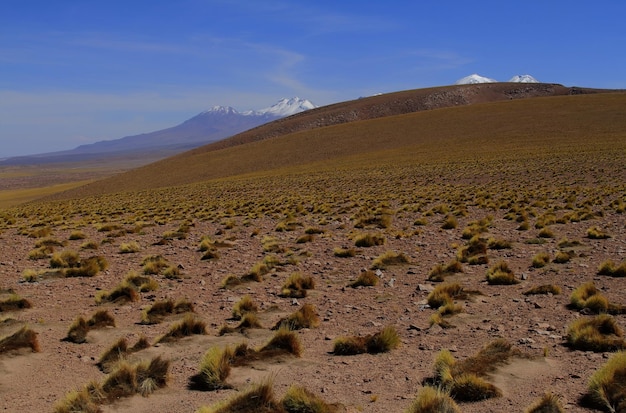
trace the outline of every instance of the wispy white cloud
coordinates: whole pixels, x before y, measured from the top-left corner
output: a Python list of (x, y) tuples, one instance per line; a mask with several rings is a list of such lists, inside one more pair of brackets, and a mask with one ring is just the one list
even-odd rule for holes
[(432, 70), (448, 69), (457, 68), (471, 63), (473, 59), (457, 52), (448, 50), (426, 49), (418, 49), (407, 52), (407, 55), (416, 58), (418, 64), (423, 64), (428, 65), (428, 68)]

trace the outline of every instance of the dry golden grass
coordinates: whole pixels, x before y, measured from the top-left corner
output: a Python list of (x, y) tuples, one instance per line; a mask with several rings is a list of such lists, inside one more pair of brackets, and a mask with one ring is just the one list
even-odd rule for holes
[(626, 352), (622, 351), (613, 355), (610, 359), (593, 374), (589, 381), (588, 388), (588, 396), (591, 402), (600, 408), (605, 409), (611, 412), (624, 412), (626, 408)]
[(338, 355), (355, 355), (365, 353), (377, 354), (390, 351), (397, 348), (400, 344), (400, 339), (394, 326), (387, 326), (382, 330), (374, 334), (365, 336), (353, 336), (337, 338), (334, 343), (333, 350), (333, 354)]
[[(163, 180), (147, 174), (153, 167), (136, 171), (137, 183), (131, 174), (124, 175), (125, 183), (107, 187), (112, 181), (84, 189), (84, 194), (105, 188), (108, 193), (65, 201), (35, 203), (0, 212), (0, 230), (43, 239), (51, 235), (63, 239), (77, 226), (92, 234), (97, 227), (109, 229), (93, 236), (103, 250), (114, 251), (119, 244), (137, 238), (147, 251), (165, 251), (129, 229), (158, 224), (183, 235), (186, 224), (216, 225), (220, 236), (238, 235), (237, 246), (253, 245), (259, 249), (250, 257), (236, 257), (237, 251), (223, 251), (219, 261), (199, 262), (200, 253), (193, 257), (207, 270), (203, 281), (210, 282), (232, 271), (245, 275), (232, 278), (239, 283), (247, 280), (266, 281), (261, 285), (244, 285), (240, 291), (278, 291), (284, 278), (293, 271), (310, 270), (313, 259), (322, 263), (316, 279), (320, 285), (307, 301), (317, 302), (327, 289), (345, 286), (350, 273), (341, 268), (351, 265), (357, 270), (386, 248), (402, 250), (417, 258), (410, 268), (390, 268), (389, 274), (398, 275), (398, 283), (419, 283), (433, 263), (442, 262), (459, 246), (463, 226), (490, 214), (510, 216), (505, 230), (498, 219), (486, 228), (493, 233), (494, 242), (475, 235), (480, 225), (469, 225), (468, 236), (474, 234), (459, 250), (459, 258), (478, 266), (505, 256), (514, 268), (530, 264), (530, 257), (543, 247), (529, 244), (542, 228), (549, 228), (559, 235), (571, 232), (569, 222), (591, 219), (574, 237), (592, 225), (609, 229), (609, 222), (623, 222), (617, 211), (625, 191), (623, 154), (626, 147), (623, 137), (623, 97), (578, 96), (543, 100), (529, 104), (508, 101), (506, 111), (497, 105), (436, 111), (318, 130), (318, 135), (337, 143), (337, 151), (323, 153), (307, 143), (300, 154), (303, 141), (317, 138), (305, 132), (209, 153), (198, 151), (160, 164), (158, 168), (169, 172), (169, 166), (184, 165)], [(386, 238), (387, 247), (354, 250), (354, 259), (334, 260), (333, 245), (351, 246), (355, 232), (351, 225), (367, 227)], [(296, 244), (298, 233), (274, 232), (280, 222), (283, 230), (321, 227), (327, 230), (313, 244)], [(531, 282), (559, 283), (555, 271), (569, 272), (570, 265), (550, 265), (546, 270), (532, 270)], [(349, 291), (351, 296), (383, 300), (400, 290), (386, 287)], [(455, 377), (458, 387), (469, 393), (486, 385), (470, 374)], [(121, 263), (135, 269), (141, 260), (131, 254), (112, 259), (116, 272)], [(487, 250), (501, 245), (498, 235), (515, 242), (515, 251)], [(449, 216), (457, 218), (460, 227), (446, 231), (440, 230), (441, 221)], [(178, 282), (157, 277), (163, 288), (155, 296), (162, 297)], [(454, 279), (474, 280), (482, 268), (468, 268), (467, 274), (456, 275)], [(585, 240), (589, 247), (617, 242), (619, 230), (611, 229), (616, 239), (606, 241)], [(135, 185), (153, 187), (168, 183), (185, 185), (131, 192)], [(442, 314), (447, 315), (457, 312), (459, 304), (444, 302)], [(141, 296), (142, 302), (129, 305), (137, 316), (151, 294)], [(109, 288), (109, 278), (100, 277), (87, 282)], [(389, 141), (370, 143), (364, 136), (389, 136)], [(429, 245), (433, 231), (447, 244)], [(265, 162), (257, 162), (260, 149), (273, 156)], [(341, 261), (336, 270), (325, 270), (326, 261)], [(525, 222), (531, 230), (517, 234), (514, 227)], [(224, 263), (236, 261), (242, 266), (224, 271)], [(429, 217), (418, 230), (411, 225), (423, 217)], [(473, 312), (488, 306), (488, 302), (470, 306)], [(576, 277), (589, 272), (575, 264)], [(235, 293), (220, 290), (216, 296), (232, 297)], [(302, 247), (307, 245), (314, 255), (310, 261)], [(540, 239), (547, 246), (556, 245), (556, 239)], [(273, 236), (272, 242), (259, 243), (261, 236)], [(420, 276), (404, 276), (419, 266)], [(514, 287), (502, 294), (519, 294), (522, 290)], [(544, 297), (559, 306), (563, 298)], [(141, 285), (131, 284), (137, 300)], [(385, 317), (396, 311), (392, 306), (385, 309)], [(48, 279), (52, 283), (83, 281)], [(603, 286), (620, 280), (603, 279)], [(596, 258), (579, 257), (582, 264)], [(297, 269), (297, 260), (305, 261), (305, 265)], [(584, 255), (586, 246), (574, 250)], [(40, 271), (41, 261), (31, 263)], [(176, 241), (167, 246), (175, 252)], [(475, 150), (467, 152), (469, 141)], [(172, 343), (168, 348), (188, 343)], [(305, 338), (311, 332), (297, 333)], [(249, 273), (244, 271), (256, 261)], [(504, 113), (515, 109), (515, 115)]]
[(25, 326), (19, 330), (7, 336), (0, 338), (0, 354), (6, 353), (25, 348), (30, 348), (34, 352), (39, 352), (40, 348), (36, 332)]
[[(226, 148), (227, 142), (201, 148), (96, 183), (63, 196), (83, 196), (122, 191), (132, 191), (187, 184), (230, 176), (247, 174), (329, 160), (325, 142), (333, 142), (333, 156), (337, 158), (386, 150), (388, 156), (395, 150), (400, 148), (417, 163), (435, 158), (445, 152), (448, 158), (461, 159), (467, 155), (462, 142), (471, 142), (488, 156), (500, 150), (504, 145), (510, 153), (522, 154), (558, 153), (576, 148), (583, 150), (619, 142), (625, 121), (618, 116), (626, 99), (623, 93), (556, 97), (513, 101), (507, 104), (493, 103), (421, 112), (400, 116), (395, 116), (294, 133), (271, 139)], [(263, 163), (256, 162), (261, 152), (274, 154)], [(589, 135), (602, 136), (602, 140), (588, 140)], [(484, 134), (488, 129), (499, 130), (499, 134)], [(371, 140), (363, 142), (363, 136), (372, 136)], [(535, 133), (538, 129), (544, 131), (539, 138)], [(456, 133), (458, 129), (464, 131), (462, 138)], [(573, 142), (582, 142), (583, 146), (572, 145)], [(387, 136), (385, 140), (375, 139), (379, 136)], [(556, 113), (553, 109), (557, 104), (560, 110)]]
[(437, 355), (434, 365), (434, 382), (448, 391), (453, 398), (458, 401), (477, 401), (494, 397), (499, 397), (502, 393), (497, 387), (485, 380), (488, 374), (494, 371), (497, 366), (508, 362), (511, 358), (521, 356), (521, 351), (514, 349), (505, 339), (497, 339), (482, 348), (477, 354), (458, 363), (448, 350), (443, 350)]

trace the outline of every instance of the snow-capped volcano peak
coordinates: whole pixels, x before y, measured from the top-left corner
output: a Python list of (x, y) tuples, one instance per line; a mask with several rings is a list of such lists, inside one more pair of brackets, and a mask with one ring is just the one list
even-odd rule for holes
[(235, 114), (239, 113), (237, 110), (229, 106), (222, 106), (216, 105), (202, 113), (207, 114), (211, 113), (218, 114), (225, 114), (223, 115), (231, 114)]
[(527, 74), (525, 75), (517, 75), (512, 77), (508, 82), (523, 83), (540, 83), (539, 81), (532, 76)]
[(470, 84), (487, 83), (495, 83), (498, 81), (497, 80), (481, 76), (477, 74), (474, 74), (467, 76), (460, 79), (455, 82), (456, 85)]
[(318, 107), (308, 100), (297, 97), (294, 97), (289, 99), (285, 98), (281, 99), (275, 104), (269, 107), (254, 111), (246, 112), (243, 114), (258, 115), (269, 115), (279, 117), (283, 117), (288, 116), (311, 109)]

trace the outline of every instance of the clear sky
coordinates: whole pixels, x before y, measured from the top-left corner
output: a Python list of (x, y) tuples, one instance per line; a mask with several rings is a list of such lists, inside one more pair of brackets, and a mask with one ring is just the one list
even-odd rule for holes
[(620, 0), (430, 1), (407, 1), (189, 0), (0, 0), (0, 157), (65, 150), (84, 144), (171, 127), (214, 105), (230, 105), (241, 111), (269, 106), (281, 98), (298, 96), (323, 105), (378, 93), (451, 84), (472, 73), (504, 81), (518, 74), (530, 74), (540, 81), (600, 88), (626, 88), (626, 1)]

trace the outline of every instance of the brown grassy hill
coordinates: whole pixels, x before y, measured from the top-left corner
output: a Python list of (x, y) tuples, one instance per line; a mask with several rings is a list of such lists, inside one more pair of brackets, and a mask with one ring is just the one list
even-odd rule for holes
[(532, 151), (542, 147), (567, 146), (570, 139), (576, 140), (582, 135), (615, 135), (615, 140), (626, 127), (622, 115), (626, 97), (624, 93), (609, 94), (590, 89), (567, 88), (559, 85), (502, 83), (498, 84), (466, 85), (401, 92), (333, 105), (313, 110), (268, 124), (217, 143), (212, 144), (73, 190), (53, 196), (55, 200), (126, 191), (132, 191), (188, 184), (212, 179), (302, 165), (313, 162), (326, 161), (369, 152), (382, 156), (381, 151), (398, 150), (427, 154), (430, 159), (437, 154), (471, 157), (474, 150), (489, 151), (496, 146), (500, 149)]

